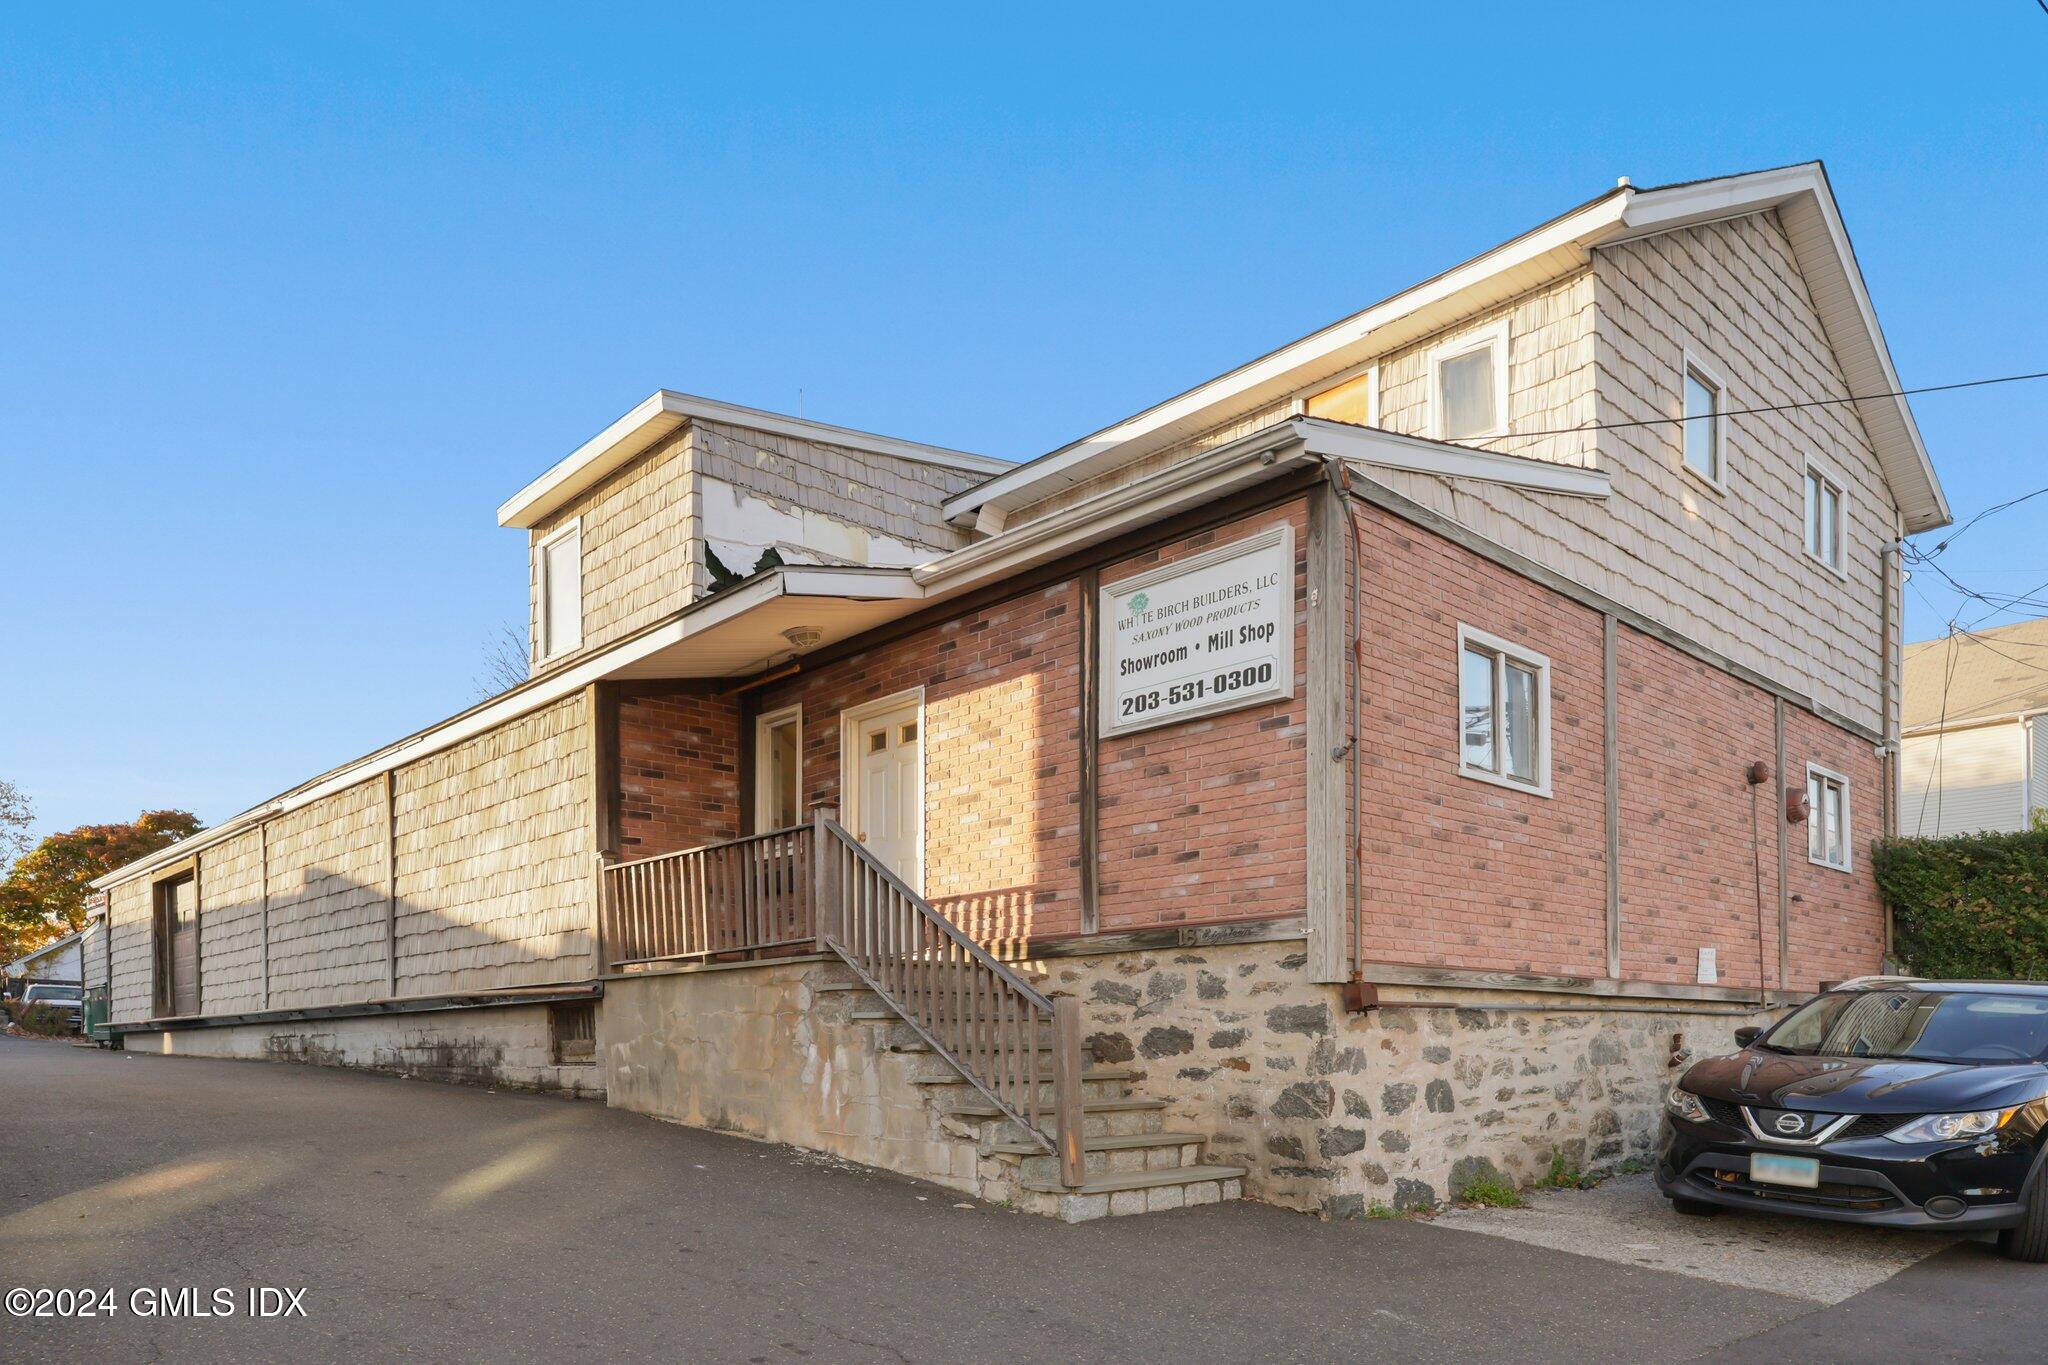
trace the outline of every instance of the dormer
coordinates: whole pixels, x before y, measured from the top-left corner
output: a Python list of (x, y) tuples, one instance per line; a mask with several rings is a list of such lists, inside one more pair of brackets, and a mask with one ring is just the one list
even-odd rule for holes
[(944, 500), (1009, 467), (1004, 461), (663, 390), (649, 398), (500, 506), (499, 523), (529, 532), (531, 663), (537, 675), (627, 636), (769, 568), (786, 565), (910, 567), (965, 544), (966, 534), (945, 522)]

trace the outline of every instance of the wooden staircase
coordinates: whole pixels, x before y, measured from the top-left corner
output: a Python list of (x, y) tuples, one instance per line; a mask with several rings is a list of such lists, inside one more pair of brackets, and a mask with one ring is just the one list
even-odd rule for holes
[[(851, 995), (850, 1023), (871, 1031), (871, 1046), (917, 1058), (911, 1081), (925, 1093), (938, 1137), (975, 1145), (978, 1194), (983, 1198), (1068, 1222), (1204, 1205), (1241, 1198), (1245, 1168), (1206, 1161), (1204, 1134), (1167, 1129), (1164, 1120), (1165, 1101), (1139, 1097), (1132, 1089), (1144, 1071), (1085, 1057), (1081, 1074), (1081, 1181), (1072, 1188), (1062, 1182), (1059, 1158), (983, 1095), (963, 1073), (936, 1050), (882, 996), (857, 979), (816, 988)], [(1049, 1067), (1036, 1077), (1044, 1102), (1050, 1104), (1054, 1078)]]

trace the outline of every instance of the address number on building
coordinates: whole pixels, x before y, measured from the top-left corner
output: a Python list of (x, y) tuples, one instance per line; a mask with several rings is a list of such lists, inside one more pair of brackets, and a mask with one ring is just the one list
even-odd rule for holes
[(1102, 588), (1098, 606), (1101, 663), (1098, 708), (1100, 734), (1107, 736), (1129, 733), (1294, 695), (1294, 559), (1292, 526), (1282, 526)]

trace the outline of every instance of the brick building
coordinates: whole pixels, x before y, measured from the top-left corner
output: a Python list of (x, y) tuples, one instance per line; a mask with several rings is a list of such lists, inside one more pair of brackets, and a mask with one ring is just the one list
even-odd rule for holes
[(1812, 164), (1652, 190), (1620, 186), (1489, 253), (1100, 432), (1018, 465), (662, 391), (505, 502), (499, 520), (531, 538), (533, 680), (106, 878), (113, 1017), (131, 1049), (316, 1060), (603, 1094), (612, 1105), (831, 1151), (1073, 1219), (1250, 1195), (1334, 1215), (1442, 1200), (1479, 1172), (1526, 1179), (1556, 1157), (1595, 1168), (1647, 1150), (1661, 1088), (1682, 1060), (1779, 1002), (1881, 965), (1886, 925), (1862, 849), (1896, 821), (1901, 535), (1945, 524), (1948, 510), (1904, 400), (1898, 385), (1823, 171)]

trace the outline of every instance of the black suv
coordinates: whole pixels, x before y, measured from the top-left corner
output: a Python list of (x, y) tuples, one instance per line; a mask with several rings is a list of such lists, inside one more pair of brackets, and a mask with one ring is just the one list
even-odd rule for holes
[(1737, 1030), (1738, 1053), (1696, 1062), (1668, 1093), (1659, 1146), (1657, 1181), (1678, 1212), (1704, 1214), (1723, 1206), (1897, 1227), (1948, 1230), (1996, 1230), (2005, 1255), (2024, 1261), (2048, 1262), (2048, 983), (1927, 981), (1878, 976), (1845, 983), (1802, 1004), (1767, 1030)]

